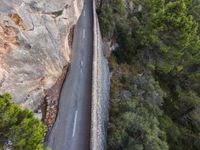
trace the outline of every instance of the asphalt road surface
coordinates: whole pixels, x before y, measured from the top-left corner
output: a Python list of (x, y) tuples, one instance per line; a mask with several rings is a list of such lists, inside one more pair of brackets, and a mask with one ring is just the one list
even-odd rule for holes
[(70, 69), (67, 77), (63, 85), (62, 91), (60, 97), (59, 109), (58, 114), (56, 121), (47, 141), (47, 145), (52, 148), (52, 150), (89, 150), (90, 132), (90, 115), (91, 91), (92, 69), (92, 60), (93, 42), (92, 4), (92, 0), (85, 0), (84, 7), (82, 14), (75, 28), (75, 32), (74, 36), (72, 56), (72, 61)]

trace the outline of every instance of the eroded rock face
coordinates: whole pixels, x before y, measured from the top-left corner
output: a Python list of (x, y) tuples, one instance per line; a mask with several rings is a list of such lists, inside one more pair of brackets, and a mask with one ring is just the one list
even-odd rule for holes
[(70, 39), (71, 34), (70, 32), (76, 23), (82, 10), (83, 4), (83, 0), (0, 0), (0, 93), (6, 92), (10, 92), (17, 103), (23, 107), (27, 107), (33, 110), (37, 109), (42, 99), (45, 95), (45, 92), (53, 87), (63, 72), (63, 68), (69, 64), (70, 60)]

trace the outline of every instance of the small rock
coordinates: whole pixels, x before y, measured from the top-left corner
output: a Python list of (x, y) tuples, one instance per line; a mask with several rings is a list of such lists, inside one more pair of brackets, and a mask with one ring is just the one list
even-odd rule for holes
[(131, 92), (127, 90), (123, 90), (122, 92), (121, 90), (120, 97), (122, 99), (127, 99), (132, 97), (132, 93)]

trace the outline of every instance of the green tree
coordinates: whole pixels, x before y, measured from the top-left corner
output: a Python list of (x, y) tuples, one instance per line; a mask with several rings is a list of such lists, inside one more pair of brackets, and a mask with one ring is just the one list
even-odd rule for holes
[[(166, 143), (165, 138), (158, 139), (155, 137), (160, 137), (159, 134), (155, 134), (151, 136), (153, 133), (166, 133), (169, 149), (180, 150), (199, 150), (200, 141), (200, 132), (199, 128), (200, 124), (200, 90), (200, 21), (200, 0), (130, 0), (130, 8), (126, 7), (126, 2), (122, 0), (106, 0), (99, 11), (99, 17), (106, 18), (106, 13), (102, 13), (107, 6), (110, 11), (109, 18), (112, 22), (111, 29), (106, 30), (103, 25), (104, 23), (100, 18), (100, 26), (103, 31), (104, 38), (108, 38), (108, 40), (116, 42), (119, 46), (113, 53), (110, 61), (111, 68), (113, 72), (111, 88), (110, 123), (110, 127), (108, 131), (108, 145), (110, 149), (151, 149), (151, 146), (155, 149), (160, 148), (153, 143), (150, 147), (145, 147), (145, 141), (151, 141), (152, 136), (158, 145), (159, 140)], [(137, 97), (141, 100), (141, 106), (136, 103), (126, 104), (126, 109), (122, 109), (124, 104), (124, 99), (122, 99), (120, 94), (123, 90), (127, 90)], [(150, 103), (159, 110), (164, 113), (159, 116), (155, 113), (152, 113), (146, 103)], [(158, 84), (150, 83), (148, 76), (152, 76)], [(130, 68), (134, 68), (136, 74), (132, 72)], [(142, 84), (135, 84), (135, 79), (139, 79), (137, 82)], [(122, 66), (127, 66), (125, 73)], [(139, 135), (143, 136), (145, 140), (141, 139)], [(151, 130), (146, 129), (145, 126), (148, 126)], [(140, 139), (141, 143), (138, 143), (137, 139)], [(143, 111), (144, 109), (149, 113), (145, 113)], [(134, 97), (132, 101), (137, 101)], [(137, 131), (138, 126), (141, 130)], [(139, 115), (139, 112), (143, 112)]]
[(152, 150), (166, 150), (168, 149), (168, 145), (166, 142), (166, 137), (165, 132), (162, 131), (159, 127), (159, 122), (155, 116), (149, 111), (139, 103), (137, 99), (132, 99), (124, 102), (120, 105), (120, 110), (121, 108), (120, 114), (111, 126), (111, 127), (108, 132), (108, 149), (113, 150), (121, 150), (119, 149), (128, 150), (141, 150), (145, 149)]
[[(198, 23), (193, 19), (192, 15), (189, 15), (186, 6), (185, 1), (181, 0), (165, 2), (162, 0), (155, 1), (151, 0), (153, 1), (149, 1), (150, 13), (149, 17), (146, 21), (144, 25), (140, 27), (139, 33), (138, 35), (141, 40), (141, 44), (149, 50), (157, 54), (157, 57), (154, 57), (156, 65), (160, 70), (165, 72), (169, 72), (174, 69), (178, 69), (175, 67), (178, 65), (185, 65), (185, 63), (190, 56), (195, 56), (198, 52), (200, 46), (200, 42), (198, 32)], [(160, 7), (157, 7), (159, 3)]]
[(37, 150), (44, 149), (40, 144), (42, 140), (44, 135), (45, 127), (38, 119), (34, 117), (34, 113), (30, 111), (27, 109), (21, 109), (13, 102), (11, 97), (10, 94), (6, 93), (2, 95), (0, 95), (0, 148), (3, 148), (6, 144), (6, 143), (10, 142), (13, 149), (16, 150)]

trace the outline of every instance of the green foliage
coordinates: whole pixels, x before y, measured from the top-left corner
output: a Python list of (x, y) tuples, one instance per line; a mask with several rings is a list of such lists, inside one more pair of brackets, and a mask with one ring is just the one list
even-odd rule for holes
[(160, 121), (162, 130), (164, 130), (167, 134), (167, 141), (171, 150), (198, 150), (200, 146), (199, 140), (200, 140), (199, 136), (194, 135), (196, 134), (191, 133), (191, 131), (184, 127), (183, 127), (176, 123), (172, 121), (172, 119), (165, 115), (161, 117), (160, 116)]
[(45, 129), (44, 125), (37, 119), (34, 117), (34, 113), (30, 111), (27, 109), (22, 110), (14, 103), (12, 101), (10, 94), (6, 93), (2, 95), (0, 95), (0, 148), (3, 148), (7, 142), (10, 142), (14, 150), (34, 150), (38, 149), (39, 150), (44, 149), (42, 145), (40, 145), (41, 140), (42, 141)]
[[(123, 0), (105, 0), (103, 6), (98, 12), (101, 30), (103, 31), (103, 36), (109, 40), (114, 37), (119, 46), (112, 54), (110, 61), (111, 68), (114, 74), (112, 77), (111, 92), (110, 125), (108, 133), (108, 143), (109, 149), (151, 149), (151, 147), (161, 149), (167, 148), (165, 138), (160, 138), (163, 132), (165, 132), (169, 149), (176, 150), (198, 150), (200, 146), (200, 80), (200, 57), (199, 53), (200, 47), (200, 0), (130, 0), (131, 8), (126, 8)], [(124, 89), (132, 92), (133, 96), (129, 100), (125, 100), (119, 95)], [(144, 143), (149, 140), (150, 144), (152, 139), (157, 142), (147, 148)], [(141, 136), (146, 140), (140, 139), (138, 128), (145, 133)], [(138, 139), (143, 142), (138, 144)], [(146, 126), (151, 129), (142, 128)], [(159, 147), (161, 144), (163, 147)]]
[[(157, 106), (151, 105), (153, 104), (160, 105), (162, 102), (162, 98), (163, 94), (157, 82), (153, 78), (146, 76), (137, 77), (133, 77), (137, 72), (137, 68), (126, 64), (115, 65), (115, 60), (110, 60), (113, 68), (121, 68), (117, 71), (121, 74), (116, 74), (112, 76), (111, 93), (111, 99), (110, 120), (108, 132), (108, 149), (114, 150), (123, 149), (158, 149), (168, 149), (168, 146), (166, 142), (166, 136), (164, 131), (159, 128), (160, 124), (156, 116), (160, 116), (162, 113)], [(133, 96), (127, 99), (128, 98), (121, 97), (120, 94), (123, 89), (133, 90), (132, 91)], [(120, 98), (120, 102), (116, 102), (115, 100)], [(138, 102), (143, 99), (143, 103)], [(143, 92), (142, 97), (140, 96)]]
[[(112, 16), (113, 18), (113, 13), (110, 7), (108, 6), (110, 5), (106, 5), (102, 11), (101, 10), (101, 14), (99, 18), (100, 22), (103, 22), (101, 23), (101, 27), (102, 31), (101, 29), (102, 34), (103, 34), (109, 37), (110, 35), (113, 31), (113, 27), (114, 23), (113, 25), (113, 20)], [(108, 31), (110, 32), (107, 32)]]
[[(193, 17), (198, 12), (199, 4), (192, 9), (188, 9), (187, 5), (193, 5), (190, 3), (182, 0), (172, 1), (157, 0), (159, 1), (150, 0), (134, 1), (135, 5), (132, 11), (124, 12), (125, 8), (121, 6), (123, 2), (119, 0), (116, 2), (115, 0), (111, 0), (104, 5), (102, 9), (98, 10), (101, 29), (105, 37), (112, 37), (113, 33), (117, 38), (117, 42), (120, 43), (120, 47), (115, 52), (116, 57), (118, 58), (118, 62), (134, 63), (132, 58), (136, 57), (142, 61), (147, 64), (150, 63), (155, 65), (160, 70), (165, 72), (169, 72), (176, 69), (176, 66), (182, 64), (183, 66), (187, 65), (193, 61), (194, 63), (195, 60), (199, 62), (199, 58), (198, 51), (200, 46), (200, 42), (198, 33), (199, 27), (199, 16)], [(142, 5), (142, 11), (140, 12), (137, 11), (138, 5)]]
[(59, 11), (53, 12), (51, 13), (57, 17), (62, 15), (63, 14), (63, 10), (61, 10)]
[(119, 21), (123, 20), (123, 16), (126, 15), (125, 7), (124, 6), (122, 1), (120, 0), (112, 0), (112, 3), (105, 2), (104, 6), (103, 4), (103, 9), (96, 10), (99, 15), (99, 20), (101, 23), (100, 25), (102, 34), (107, 37), (111, 37), (115, 30), (116, 22), (116, 20), (120, 20)]
[(133, 149), (138, 150), (142, 149), (157, 150), (167, 150), (168, 146), (166, 142), (166, 137), (164, 132), (159, 129), (159, 122), (155, 116), (153, 114), (140, 104), (139, 104), (137, 99), (131, 99), (124, 102), (120, 105), (120, 114), (115, 121), (116, 123), (112, 126), (108, 132), (108, 149), (119, 150), (117, 149), (131, 150)]

